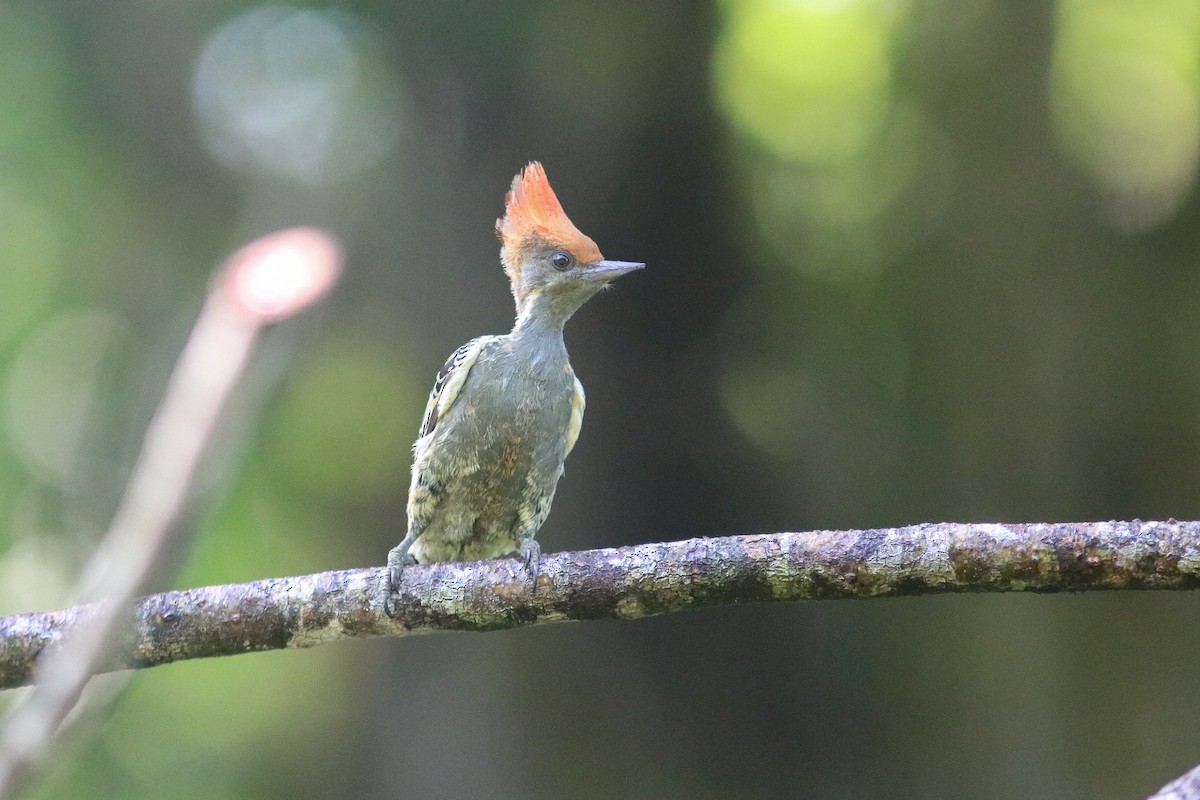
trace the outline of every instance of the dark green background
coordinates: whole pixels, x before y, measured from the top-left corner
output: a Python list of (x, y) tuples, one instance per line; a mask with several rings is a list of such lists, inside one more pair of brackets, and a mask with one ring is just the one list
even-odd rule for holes
[[(609, 257), (649, 264), (583, 309), (566, 330), (574, 364), (589, 393), (587, 420), (541, 540), (546, 551), (758, 531), (885, 526), (921, 522), (1200, 518), (1200, 363), (1197, 166), (1200, 138), (1200, 8), (1189, 2), (1009, 2), (1000, 0), (763, 2), (351, 2), (307, 16), (235, 2), (159, 3), (0, 3), (0, 512), (0, 603), (4, 612), (57, 607), (110, 515), (144, 427), (217, 262), (247, 239), (285, 224), (324, 224), (346, 244), (346, 278), (322, 308), (271, 333), (252, 370), (262, 415), (222, 463), (178, 586), (378, 564), (402, 534), (409, 453), (427, 391), (444, 357), (473, 335), (506, 332), (513, 316), (491, 229), (511, 177), (528, 159), (542, 160), (567, 211)], [(1200, 761), (1200, 606), (1192, 594), (1116, 593), (1072, 596), (970, 596), (725, 608), (643, 621), (361, 643), (175, 665), (138, 674), (98, 737), (65, 750), (36, 797), (1137, 798)], [(231, 112), (198, 109), (198, 63), (220, 29), (252, 18), (271, 22), (263, 52), (239, 45), (264, 84), (344, 98), (345, 117), (312, 150), (269, 147), (237, 160), (212, 138)], [(341, 82), (323, 82), (331, 40), (295, 38), (288, 27), (344, 34)], [(311, 97), (303, 92), (260, 100), (284, 118)]]

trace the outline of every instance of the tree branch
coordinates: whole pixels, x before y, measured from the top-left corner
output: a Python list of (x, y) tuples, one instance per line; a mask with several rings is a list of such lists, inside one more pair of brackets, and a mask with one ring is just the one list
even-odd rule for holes
[[(974, 592), (1200, 588), (1200, 522), (1130, 522), (1043, 524), (927, 524), (891, 529), (746, 535), (544, 555), (537, 590), (531, 593), (525, 572), (515, 559), (414, 566), (406, 570), (396, 620), (383, 614), (384, 569), (375, 567), (161, 593), (136, 600), (131, 623), (99, 671), (150, 667), (179, 660), (320, 644), (352, 637), (397, 636), (441, 630), (496, 630), (543, 623), (604, 618), (629, 619), (688, 608), (749, 602)], [(0, 619), (0, 689), (29, 684), (35, 660), (75, 625), (85, 625), (97, 612), (93, 604), (51, 612), (20, 614)]]
[(1196, 767), (1187, 773), (1169, 783), (1148, 800), (1197, 800), (1200, 796), (1200, 767)]

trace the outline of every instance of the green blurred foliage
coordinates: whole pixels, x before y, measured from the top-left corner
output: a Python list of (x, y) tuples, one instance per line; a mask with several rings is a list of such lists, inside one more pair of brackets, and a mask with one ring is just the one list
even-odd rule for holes
[(1065, 149), (1101, 192), (1110, 196), (1110, 212), (1119, 225), (1137, 230), (1155, 227), (1174, 215), (1182, 198), (1191, 192), (1196, 172), (1196, 154), (1200, 147), (1200, 7), (1193, 3), (1168, 0), (1133, 6), (1118, 2), (1063, 2), (1060, 6), (1051, 79), (1052, 112)]
[(282, 478), (291, 482), (290, 491), (315, 495), (318, 502), (349, 496), (369, 498), (394, 494), (406, 481), (410, 461), (408, 451), (412, 438), (411, 417), (423, 413), (424, 397), (382, 348), (347, 343), (318, 348), (292, 379), (263, 446), (264, 454), (272, 452)]
[[(1062, 0), (1053, 6), (984, 0), (746, 0), (599, 3), (359, 2), (296, 9), (243, 2), (85, 4), (0, 3), (0, 510), (0, 599), (4, 612), (58, 606), (106, 522), (216, 263), (248, 238), (286, 224), (324, 224), (342, 237), (348, 257), (345, 281), (319, 309), (268, 334), (184, 532), (195, 535), (177, 585), (196, 585), (380, 563), (403, 529), (410, 446), (435, 370), (468, 337), (506, 330), (512, 316), (491, 227), (512, 174), (529, 158), (543, 160), (570, 215), (611, 257), (645, 260), (649, 268), (583, 309), (566, 331), (574, 363), (589, 392), (588, 419), (541, 539), (547, 551), (769, 529), (848, 528), (950, 519), (1031, 521), (1200, 515), (1200, 337), (1191, 321), (1199, 294), (1196, 172), (1200, 151), (1200, 7), (1189, 1)], [(354, 644), (168, 666), (138, 674), (96, 737), (66, 748), (35, 797), (409, 797), (1142, 797), (1192, 764), (1200, 726), (1193, 668), (1200, 653), (1193, 596), (1115, 593), (1104, 597), (927, 598), (893, 602), (722, 609), (637, 623)]]
[(723, 6), (727, 19), (714, 58), (715, 86), (732, 122), (769, 151), (781, 157), (809, 163), (835, 162), (867, 148), (886, 118), (892, 101), (891, 44), (908, 7), (902, 2), (783, 3), (766, 0), (758, 2), (727, 2)]

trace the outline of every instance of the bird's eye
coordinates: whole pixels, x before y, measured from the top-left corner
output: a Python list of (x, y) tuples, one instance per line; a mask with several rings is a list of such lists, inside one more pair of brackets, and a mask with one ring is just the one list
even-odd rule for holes
[(563, 251), (556, 251), (551, 258), (552, 265), (558, 270), (564, 271), (573, 265), (574, 260), (569, 254)]

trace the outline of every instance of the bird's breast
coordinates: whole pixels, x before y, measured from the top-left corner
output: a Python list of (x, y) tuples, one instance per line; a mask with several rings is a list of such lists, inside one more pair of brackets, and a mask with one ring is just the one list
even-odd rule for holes
[(480, 452), (480, 457), (502, 468), (518, 469), (522, 464), (563, 439), (569, 422), (573, 392), (573, 376), (561, 369), (542, 369), (502, 351), (492, 358), (481, 358), (474, 367), (468, 383), (459, 399), (461, 417), (458, 435), (474, 441)]

